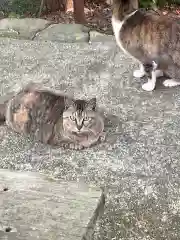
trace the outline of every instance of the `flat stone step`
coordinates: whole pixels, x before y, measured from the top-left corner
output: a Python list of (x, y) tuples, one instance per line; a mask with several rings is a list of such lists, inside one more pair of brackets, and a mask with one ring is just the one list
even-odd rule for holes
[(0, 37), (5, 37), (15, 39), (27, 39), (31, 40), (35, 37), (36, 33), (37, 33), (45, 29), (52, 24), (50, 23), (52, 22), (43, 19), (29, 18), (18, 19), (14, 18), (5, 18), (0, 20)]
[(0, 239), (27, 240), (34, 240), (38, 239), (45, 240), (55, 239), (62, 240), (78, 240), (82, 239), (87, 240), (91, 239), (91, 238), (96, 221), (103, 208), (104, 202), (104, 196), (99, 189), (93, 186), (88, 186), (82, 182), (67, 182), (57, 181), (36, 173), (26, 172), (14, 172), (6, 170), (0, 170)]
[(45, 41), (43, 40), (49, 41), (65, 43), (72, 43), (77, 42), (75, 43), (85, 42), (89, 42), (89, 28), (86, 27), (80, 24), (64, 24), (58, 23), (60, 24), (55, 24), (51, 25), (43, 30), (38, 32), (35, 37), (34, 40), (41, 41)]

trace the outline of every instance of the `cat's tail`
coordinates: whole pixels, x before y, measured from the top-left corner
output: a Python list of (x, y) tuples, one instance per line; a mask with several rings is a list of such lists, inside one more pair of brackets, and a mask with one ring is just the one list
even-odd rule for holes
[(14, 97), (15, 93), (14, 92), (12, 93), (8, 93), (8, 94), (4, 96), (0, 96), (0, 122), (1, 124), (5, 122), (6, 120), (6, 110), (8, 102)]

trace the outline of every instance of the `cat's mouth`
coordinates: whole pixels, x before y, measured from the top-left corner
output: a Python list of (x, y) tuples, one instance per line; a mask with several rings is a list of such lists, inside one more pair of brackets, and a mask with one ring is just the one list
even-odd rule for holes
[(83, 132), (79, 131), (73, 131), (71, 132), (75, 135), (79, 135), (77, 136), (83, 135)]
[(78, 136), (79, 137), (83, 137), (87, 136), (87, 132), (82, 131), (84, 132), (80, 131), (73, 131), (72, 134)]

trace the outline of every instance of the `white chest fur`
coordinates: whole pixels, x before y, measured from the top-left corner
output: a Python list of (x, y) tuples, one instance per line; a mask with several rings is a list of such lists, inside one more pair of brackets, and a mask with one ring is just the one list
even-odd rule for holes
[(129, 55), (130, 55), (126, 49), (124, 49), (124, 48), (120, 39), (121, 39), (120, 36), (120, 32), (122, 27), (127, 20), (129, 18), (133, 15), (134, 15), (137, 10), (133, 12), (125, 17), (123, 21), (121, 21), (117, 19), (113, 16), (112, 17), (112, 26), (116, 41), (117, 45), (122, 49), (123, 52)]

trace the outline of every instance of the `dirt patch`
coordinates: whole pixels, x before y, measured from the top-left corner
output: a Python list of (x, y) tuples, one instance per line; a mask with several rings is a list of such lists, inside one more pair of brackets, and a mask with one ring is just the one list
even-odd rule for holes
[[(112, 15), (111, 6), (104, 2), (105, 1), (101, 1), (93, 2), (87, 1), (85, 4), (85, 14), (87, 22), (87, 26), (92, 30), (95, 30), (104, 33), (112, 35), (111, 17)], [(43, 14), (41, 18), (46, 19), (52, 21), (56, 23), (74, 23), (73, 9), (70, 9), (66, 12), (59, 11), (46, 14)]]

